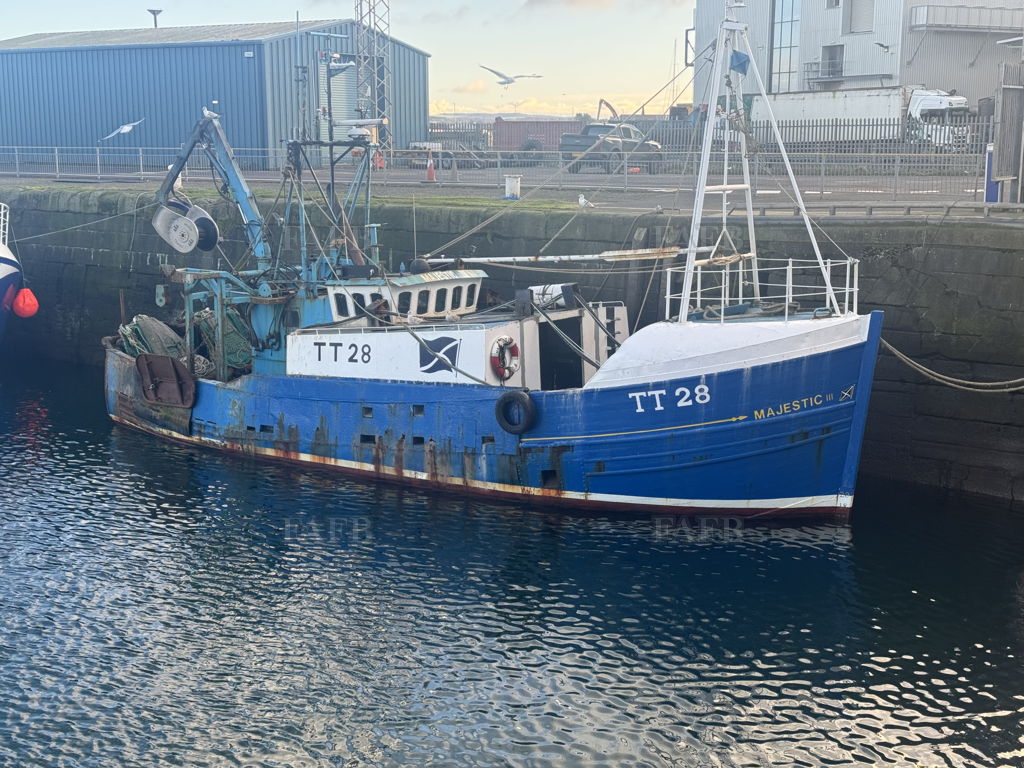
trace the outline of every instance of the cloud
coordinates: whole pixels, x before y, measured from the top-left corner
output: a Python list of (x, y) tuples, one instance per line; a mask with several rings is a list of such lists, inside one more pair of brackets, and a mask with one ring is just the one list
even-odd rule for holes
[(524, 10), (543, 9), (548, 9), (558, 7), (565, 7), (573, 9), (591, 10), (592, 9), (613, 9), (616, 5), (616, 0), (526, 0), (523, 6)]
[(451, 89), (454, 93), (463, 94), (480, 94), (485, 93), (490, 90), (490, 86), (486, 80), (482, 78), (477, 78), (465, 84), (457, 86)]
[[(430, 115), (450, 115), (457, 110), (459, 114), (484, 114), (510, 116), (545, 115), (568, 119), (578, 113), (595, 114), (598, 100), (602, 97), (599, 93), (580, 92), (551, 97), (514, 98), (508, 95), (501, 96), (495, 95), (477, 99), (460, 99), (456, 101), (444, 99), (435, 99), (430, 102)], [(624, 117), (630, 115), (646, 97), (634, 93), (616, 92), (611, 94), (611, 100)], [(664, 104), (648, 108), (648, 114), (658, 114), (665, 108)]]
[(433, 24), (444, 24), (464, 19), (469, 14), (471, 9), (468, 5), (462, 5), (448, 10), (433, 10), (424, 14), (412, 23)]
[(547, 10), (555, 8), (566, 8), (586, 11), (591, 10), (613, 10), (623, 6), (628, 8), (650, 12), (653, 7), (682, 8), (693, 8), (694, 0), (621, 0), (569, 0), (525, 0), (522, 10)]

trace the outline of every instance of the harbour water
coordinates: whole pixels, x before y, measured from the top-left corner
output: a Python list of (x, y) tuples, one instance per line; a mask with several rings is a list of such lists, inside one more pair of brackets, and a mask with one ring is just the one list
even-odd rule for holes
[(1024, 762), (1024, 513), (971, 500), (864, 483), (851, 524), (756, 527), (675, 519), (567, 515), (351, 481), (334, 473), (250, 461), (164, 442), (111, 425), (103, 414), (100, 372), (67, 367), (0, 374), (0, 766), (360, 766), (364, 765), (1007, 766)]

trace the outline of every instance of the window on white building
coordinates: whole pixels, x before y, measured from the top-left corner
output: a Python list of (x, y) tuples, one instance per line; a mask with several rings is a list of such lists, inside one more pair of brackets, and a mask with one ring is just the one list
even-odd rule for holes
[(861, 33), (873, 31), (874, 23), (874, 12), (875, 0), (846, 0), (844, 7), (844, 33)]
[(770, 92), (781, 93), (799, 90), (798, 54), (800, 25), (800, 0), (773, 0), (773, 17), (770, 75)]
[(824, 78), (832, 78), (841, 77), (844, 73), (843, 69), (844, 61), (844, 45), (831, 45), (822, 47), (820, 70), (820, 76)]

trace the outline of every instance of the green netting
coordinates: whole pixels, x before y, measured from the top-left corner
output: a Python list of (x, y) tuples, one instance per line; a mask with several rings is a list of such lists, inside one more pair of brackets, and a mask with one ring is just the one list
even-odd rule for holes
[(180, 358), (186, 354), (186, 347), (183, 339), (163, 322), (150, 316), (140, 314), (135, 316), (129, 323), (119, 327), (118, 331), (126, 352), (134, 356), (143, 353), (163, 355)]
[[(226, 315), (228, 320), (224, 329), (224, 358), (228, 366), (235, 369), (246, 369), (252, 365), (252, 348), (245, 323), (234, 308), (228, 308)], [(216, 341), (216, 322), (213, 310), (208, 307), (194, 314), (194, 319), (212, 359), (219, 359)]]

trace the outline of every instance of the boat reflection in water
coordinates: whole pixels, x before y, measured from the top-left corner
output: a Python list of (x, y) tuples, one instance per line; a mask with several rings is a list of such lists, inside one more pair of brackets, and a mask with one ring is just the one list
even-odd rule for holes
[(93, 394), (102, 385), (94, 372), (63, 369), (63, 376), (31, 371), (32, 381), (0, 374), (0, 485), (3, 568), (0, 572), (0, 689), (8, 695), (0, 721), (0, 760), (16, 764), (217, 765), (227, 757), (259, 764), (521, 764), (528, 763), (825, 766), (845, 763), (966, 766), (1010, 764), (1019, 745), (1019, 696), (1024, 695), (1016, 579), (1024, 546), (1024, 520), (964, 499), (935, 499), (882, 485), (862, 487), (852, 525), (753, 526), (747, 521), (698, 523), (664, 516), (582, 515), (361, 482), (318, 467), (276, 466), (112, 428)]

